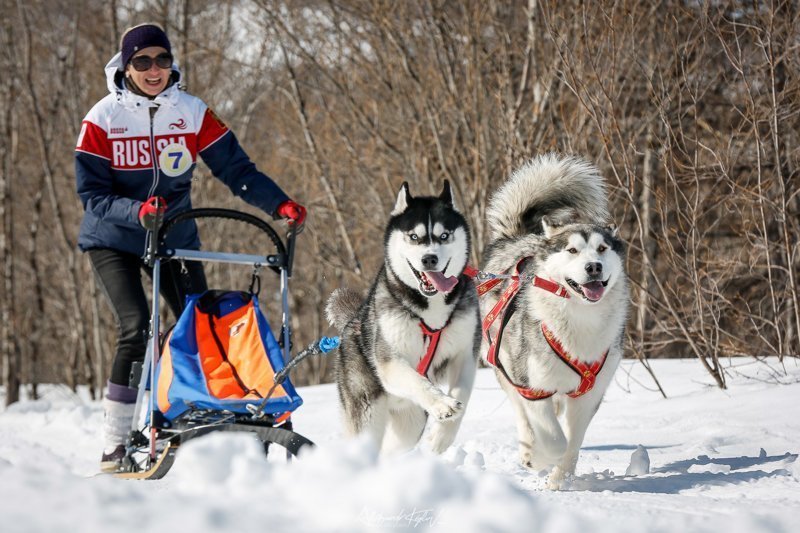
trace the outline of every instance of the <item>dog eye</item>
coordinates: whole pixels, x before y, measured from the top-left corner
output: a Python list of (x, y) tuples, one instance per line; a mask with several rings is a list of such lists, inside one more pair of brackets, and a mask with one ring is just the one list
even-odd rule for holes
[(601, 253), (605, 252), (607, 249), (608, 248), (604, 245), (600, 245), (597, 249), (598, 252)]
[(440, 235), (440, 240), (445, 241), (449, 239), (450, 235), (448, 232), (445, 232)]
[(410, 235), (409, 233), (409, 238), (413, 241), (417, 241), (419, 237), (416, 234), (412, 233)]
[(576, 248), (572, 247), (568, 249), (567, 248), (568, 253), (573, 254), (577, 254), (578, 252), (578, 250)]

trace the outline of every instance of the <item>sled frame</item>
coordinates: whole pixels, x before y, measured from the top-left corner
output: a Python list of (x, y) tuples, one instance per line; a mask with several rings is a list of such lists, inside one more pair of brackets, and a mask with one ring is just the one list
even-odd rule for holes
[[(265, 266), (279, 274), (282, 312), (281, 325), (281, 342), (283, 365), (287, 365), (291, 358), (291, 318), (288, 298), (296, 236), (295, 226), (290, 223), (285, 246), (273, 228), (261, 219), (243, 212), (225, 209), (194, 209), (179, 214), (162, 225), (160, 220), (156, 220), (156, 231), (148, 231), (145, 263), (153, 268), (152, 283), (151, 313), (147, 348), (137, 392), (137, 400), (129, 438), (127, 443), (124, 470), (114, 473), (115, 477), (130, 479), (158, 479), (164, 476), (172, 465), (179, 445), (193, 438), (215, 431), (242, 431), (254, 433), (265, 445), (272, 442), (282, 446), (287, 449), (287, 458), (297, 455), (300, 448), (314, 445), (310, 440), (287, 429), (262, 424), (238, 422), (211, 424), (184, 430), (160, 429), (153, 424), (157, 411), (155, 401), (156, 367), (160, 358), (160, 281), (161, 263), (166, 260), (193, 261), (245, 265), (252, 265), (255, 273)], [(169, 229), (178, 223), (199, 218), (222, 218), (235, 220), (255, 226), (266, 233), (279, 253), (271, 255), (257, 255), (167, 248), (164, 243)], [(133, 455), (142, 451), (142, 446), (134, 442), (143, 433), (148, 440), (147, 453), (143, 466), (133, 460)], [(140, 430), (141, 411), (146, 396), (150, 423)], [(166, 445), (159, 452), (158, 445), (166, 441)], [(149, 394), (147, 390), (148, 380), (150, 384)], [(165, 434), (159, 440), (159, 433)]]

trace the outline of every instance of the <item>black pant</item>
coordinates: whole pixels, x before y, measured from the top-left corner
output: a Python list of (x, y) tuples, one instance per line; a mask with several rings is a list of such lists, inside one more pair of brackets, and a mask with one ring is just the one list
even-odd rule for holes
[[(106, 295), (116, 319), (118, 330), (118, 339), (110, 379), (111, 383), (128, 386), (132, 362), (144, 360), (150, 316), (150, 310), (143, 285), (141, 275), (142, 269), (152, 280), (152, 269), (146, 266), (141, 258), (135, 255), (110, 249), (93, 249), (88, 251), (90, 260), (100, 286)], [(186, 295), (205, 291), (207, 286), (202, 264), (194, 261), (185, 261), (186, 272), (182, 272), (182, 264), (178, 261), (168, 261), (161, 264), (160, 295), (164, 297), (175, 316), (179, 316), (184, 307)]]

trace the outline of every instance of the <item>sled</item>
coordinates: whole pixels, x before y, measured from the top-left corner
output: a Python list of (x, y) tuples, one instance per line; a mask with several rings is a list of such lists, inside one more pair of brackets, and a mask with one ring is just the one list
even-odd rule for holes
[[(322, 338), (291, 358), (291, 337), (288, 287), (291, 276), (296, 233), (291, 224), (285, 245), (269, 223), (246, 213), (224, 209), (194, 209), (180, 214), (162, 223), (157, 219), (149, 232), (145, 261), (153, 270), (152, 308), (147, 350), (143, 364), (134, 366), (130, 385), (138, 387), (135, 413), (121, 466), (112, 476), (125, 479), (160, 479), (170, 470), (180, 447), (188, 441), (213, 432), (244, 432), (254, 435), (263, 445), (266, 453), (273, 444), (285, 448), (287, 461), (314, 443), (293, 430), (291, 414), (303, 404), (289, 378), (289, 372), (307, 357), (328, 352), (338, 346), (338, 338)], [(253, 266), (249, 291), (212, 290), (187, 296), (185, 308), (175, 325), (162, 336), (159, 317), (160, 271), (163, 261), (212, 262)], [(230, 219), (254, 226), (266, 234), (276, 250), (272, 255), (253, 255), (167, 248), (165, 242), (170, 229), (181, 223), (191, 223), (200, 218)], [(260, 271), (265, 268), (279, 275), (282, 313), (280, 336), (275, 339), (257, 299), (261, 286)]]

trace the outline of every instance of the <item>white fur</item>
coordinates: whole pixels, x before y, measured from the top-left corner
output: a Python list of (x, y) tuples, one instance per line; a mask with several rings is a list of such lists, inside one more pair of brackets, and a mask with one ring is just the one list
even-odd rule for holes
[[(426, 245), (418, 244), (407, 234), (401, 231), (395, 231), (390, 234), (387, 245), (387, 259), (395, 275), (408, 286), (416, 289), (419, 285), (419, 280), (409, 266), (409, 262), (416, 271), (428, 270), (422, 265), (422, 256), (433, 254), (438, 257), (438, 269), (443, 270), (445, 275), (456, 276), (462, 272), (468, 260), (467, 235), (463, 228), (456, 228), (446, 243), (431, 242)], [(421, 241), (427, 234), (427, 226), (420, 224), (414, 228), (414, 233)], [(443, 295), (438, 293), (430, 299), (444, 299)], [(429, 315), (438, 316), (442, 309), (438, 309)], [(441, 327), (430, 323), (425, 321), (432, 328)], [(441, 322), (435, 318), (431, 318), (436, 322)], [(445, 230), (442, 228), (439, 235)]]
[(572, 195), (578, 209), (586, 216), (599, 222), (610, 218), (607, 206), (607, 198), (604, 181), (597, 168), (581, 158), (550, 153), (531, 160), (518, 169), (493, 195), (487, 209), (487, 216), (491, 240), (507, 237), (522, 236), (521, 215), (530, 207), (532, 199), (543, 201), (566, 192)]
[(404, 212), (408, 205), (409, 194), (407, 185), (403, 184), (398, 194), (397, 200), (395, 205), (391, 213), (392, 216), (394, 216)]
[[(587, 243), (580, 234), (569, 235), (567, 250), (571, 247), (579, 253), (573, 254), (566, 250), (552, 255), (540, 266), (537, 274), (557, 282), (568, 289), (573, 297), (589, 305), (594, 305), (594, 303), (586, 300), (567, 283), (567, 277), (580, 284), (590, 281), (585, 269), (585, 265), (590, 262), (601, 263), (603, 273), (603, 280), (608, 282), (606, 292), (612, 289), (614, 285), (623, 273), (623, 266), (620, 256), (611, 250), (611, 245), (605, 241), (601, 233), (592, 233)], [(599, 251), (602, 246), (606, 247), (605, 251)]]
[[(429, 413), (431, 421), (428, 425), (428, 444), (434, 453), (441, 453), (451, 445), (460, 426), (461, 416), (470, 396), (477, 363), (472, 356), (474, 331), (477, 326), (477, 318), (473, 315), (466, 315), (454, 320), (442, 331), (434, 358), (434, 366), (446, 364), (446, 371), (440, 376), (435, 376), (431, 368), (429, 372), (430, 381), (416, 372), (416, 366), (428, 348), (429, 340), (422, 335), (418, 320), (409, 317), (407, 313), (386, 313), (379, 320), (379, 333), (393, 349), (394, 356), (384, 363), (379, 362), (377, 368), (382, 385), (388, 394), (385, 405), (372, 407), (382, 410), (382, 414), (371, 419), (369, 433), (385, 453), (404, 451), (414, 446), (425, 428), (425, 412)], [(426, 321), (431, 327), (439, 328), (445, 324), (434, 326), (429, 322), (434, 317), (429, 315)], [(450, 315), (441, 315), (435, 319), (440, 322)]]
[[(586, 363), (596, 362), (608, 349), (608, 356), (592, 390), (576, 399), (566, 396), (581, 384), (578, 375), (550, 350), (538, 330), (538, 322), (520, 326), (534, 349), (522, 354), (517, 337), (505, 335), (498, 356), (506, 371), (513, 367), (513, 358), (522, 356), (527, 380), (531, 387), (557, 392), (551, 398), (534, 401), (524, 399), (500, 372), (496, 372), (499, 382), (508, 395), (516, 414), (520, 460), (526, 467), (537, 470), (552, 466), (548, 487), (558, 489), (565, 477), (574, 473), (580, 447), (589, 424), (598, 407), (622, 356), (620, 335), (627, 319), (628, 287), (622, 259), (603, 239), (603, 233), (596, 231), (586, 240), (579, 234), (566, 235), (568, 244), (565, 249), (549, 255), (543, 262), (536, 265), (536, 275), (557, 282), (568, 289), (570, 297), (565, 299), (543, 290), (530, 288), (519, 303), (538, 321), (543, 322), (555, 335), (569, 354)], [(543, 219), (545, 237), (520, 234), (522, 228), (519, 218), (531, 205), (545, 205), (548, 198), (570, 195), (595, 224), (604, 225), (608, 215), (603, 181), (597, 169), (580, 160), (549, 155), (530, 162), (517, 171), (493, 197), (489, 212), (489, 223), (493, 238), (512, 237), (512, 241), (496, 249), (485, 267), (487, 271), (501, 271), (514, 266), (520, 257), (534, 256), (544, 238), (569, 229), (552, 227)], [(596, 302), (590, 302), (568, 285), (566, 277), (582, 285), (590, 280), (584, 267), (590, 262), (602, 263), (602, 280), (608, 282), (602, 297)], [(483, 314), (487, 313), (498, 299), (500, 291), (494, 291), (481, 300)], [(485, 342), (481, 353), (489, 349)]]
[[(384, 453), (407, 451), (419, 442), (427, 425), (427, 443), (435, 453), (441, 453), (453, 443), (461, 421), (461, 415), (469, 399), (477, 365), (475, 354), (476, 335), (479, 331), (477, 308), (468, 313), (461, 309), (454, 314), (456, 302), (446, 304), (446, 295), (438, 292), (428, 296), (424, 310), (411, 303), (400, 304), (388, 294), (390, 285), (379, 283), (372, 296), (377, 323), (360, 324), (362, 331), (368, 328), (380, 337), (369, 347), (375, 351), (372, 360), (380, 383), (386, 393), (362, 408), (366, 412), (345, 412), (346, 432), (352, 436), (359, 432), (369, 435)], [(416, 224), (411, 231), (394, 230), (389, 234), (385, 248), (386, 276), (418, 291), (420, 283), (414, 271), (425, 272), (422, 257), (432, 254), (438, 257), (437, 269), (447, 277), (460, 275), (468, 261), (469, 251), (468, 231), (465, 227), (449, 228), (428, 218)], [(427, 352), (430, 340), (421, 333), (420, 320), (433, 330), (441, 330), (438, 346), (427, 377), (421, 376), (415, 368)], [(328, 315), (331, 323), (344, 324), (339, 318), (347, 300), (340, 295), (329, 302)], [(399, 215), (405, 211), (412, 200), (405, 185), (400, 191), (392, 214)], [(421, 243), (432, 234), (436, 238), (425, 244)], [(474, 294), (467, 294), (468, 298), (477, 305)]]
[[(453, 306), (445, 304), (445, 294), (438, 293), (428, 298), (428, 306), (419, 316), (429, 328), (436, 329), (447, 328), (442, 331), (434, 358), (434, 365), (447, 364), (448, 372), (438, 380), (429, 372), (430, 381), (417, 373), (416, 366), (427, 351), (429, 340), (422, 335), (418, 319), (411, 316), (405, 311), (387, 312), (379, 317), (379, 332), (396, 356), (386, 364), (378, 366), (378, 374), (385, 389), (390, 394), (387, 404), (387, 439), (381, 448), (386, 452), (409, 449), (408, 443), (415, 444), (414, 435), (418, 437), (425, 425), (425, 418), (419, 415), (426, 410), (431, 417), (428, 442), (434, 452), (440, 453), (452, 444), (460, 424), (460, 416), (469, 398), (477, 364), (472, 356), (474, 331), (477, 326), (477, 318), (473, 315), (466, 315), (449, 323)], [(467, 262), (466, 230), (458, 227), (446, 244), (417, 245), (399, 230), (390, 235), (387, 250), (387, 259), (393, 271), (402, 282), (413, 288), (418, 288), (418, 280), (409, 267), (408, 261), (418, 270), (423, 270), (421, 259), (425, 254), (436, 254), (442, 267), (448, 264), (447, 270), (455, 275), (462, 271)], [(419, 238), (424, 238), (428, 229), (420, 225), (413, 229)], [(445, 229), (436, 223), (433, 229), (440, 235)], [(379, 424), (383, 421), (378, 418), (374, 421)]]

